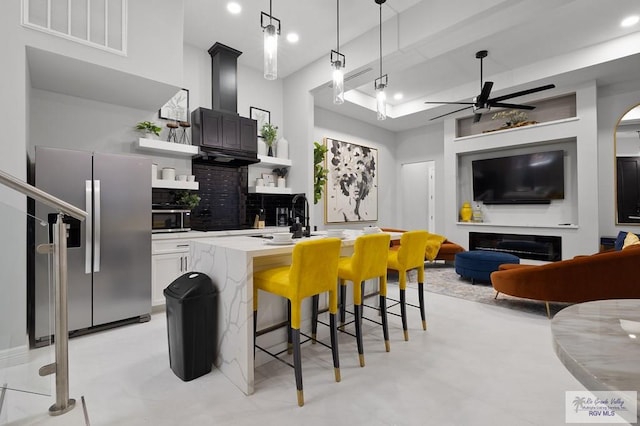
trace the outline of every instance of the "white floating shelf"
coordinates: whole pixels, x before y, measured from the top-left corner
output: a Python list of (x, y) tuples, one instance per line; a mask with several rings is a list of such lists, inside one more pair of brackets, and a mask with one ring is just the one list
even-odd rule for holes
[(248, 188), (248, 193), (256, 193), (277, 194), (292, 194), (291, 188), (270, 187), (266, 186), (253, 186)]
[(138, 143), (138, 148), (148, 150), (176, 155), (190, 156), (194, 156), (198, 154), (198, 146), (162, 141), (145, 138), (139, 138)]
[(260, 163), (255, 164), (255, 166), (266, 165), (292, 166), (292, 160), (290, 159), (281, 158), (270, 156), (258, 155), (258, 159), (261, 159)]
[(192, 182), (172, 180), (152, 179), (152, 188), (163, 188), (174, 189), (195, 190), (199, 190), (199, 182)]

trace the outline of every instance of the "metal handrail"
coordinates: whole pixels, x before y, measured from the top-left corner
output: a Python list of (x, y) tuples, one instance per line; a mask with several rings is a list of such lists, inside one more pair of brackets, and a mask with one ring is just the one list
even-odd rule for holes
[(88, 217), (86, 212), (74, 206), (11, 175), (0, 170), (0, 183), (25, 195), (41, 202), (57, 210), (57, 219), (53, 226), (53, 243), (40, 245), (37, 249), (38, 253), (52, 253), (54, 269), (53, 274), (55, 289), (55, 362), (41, 367), (38, 373), (42, 376), (52, 374), (56, 374), (56, 403), (49, 408), (49, 414), (54, 415), (63, 414), (71, 410), (75, 405), (75, 400), (69, 398), (68, 347), (68, 317), (67, 294), (67, 226), (63, 220), (65, 214), (81, 221)]
[(25, 195), (54, 208), (64, 214), (79, 220), (84, 220), (87, 216), (86, 212), (50, 194), (24, 182), (21, 180), (7, 173), (0, 170), (0, 182), (8, 187), (13, 189)]

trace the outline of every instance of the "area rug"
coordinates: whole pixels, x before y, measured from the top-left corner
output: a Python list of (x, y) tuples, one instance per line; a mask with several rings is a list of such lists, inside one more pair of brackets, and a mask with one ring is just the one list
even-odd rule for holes
[[(546, 308), (544, 302), (514, 297), (507, 295), (501, 294), (495, 300), (495, 291), (490, 283), (478, 283), (472, 284), (470, 280), (462, 278), (456, 273), (453, 265), (441, 263), (427, 263), (425, 266), (425, 291), (491, 305), (503, 308), (523, 311), (538, 315), (547, 316)], [(552, 316), (571, 304), (565, 303), (550, 303), (550, 311)], [(389, 277), (390, 282), (397, 281), (397, 277)], [(415, 283), (415, 277), (411, 281)]]

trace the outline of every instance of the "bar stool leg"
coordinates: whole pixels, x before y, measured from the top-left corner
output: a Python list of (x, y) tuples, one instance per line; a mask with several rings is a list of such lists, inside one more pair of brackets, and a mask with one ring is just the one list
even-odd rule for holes
[(294, 362), (295, 377), (297, 392), (297, 398), (299, 407), (304, 405), (303, 385), (302, 378), (301, 358), (300, 337), (300, 329), (292, 329), (293, 356)]
[(253, 350), (254, 360), (255, 358), (255, 353), (257, 330), (257, 310), (254, 310), (253, 313), (253, 325), (254, 329), (253, 338), (254, 345), (253, 346)]
[(422, 321), (423, 330), (427, 329), (426, 317), (425, 312), (424, 291), (424, 283), (420, 282), (418, 284), (420, 313)]
[(404, 333), (404, 340), (407, 341), (409, 340), (408, 331), (407, 321), (406, 306), (406, 290), (404, 289), (400, 289), (400, 301), (401, 309), (402, 325)]
[(347, 289), (346, 286), (346, 282), (341, 280), (339, 285), (340, 289), (340, 330), (344, 330), (345, 323), (346, 317), (346, 293)]
[(287, 352), (288, 354), (292, 354), (293, 350), (293, 346), (291, 322), (291, 301), (287, 299), (287, 315), (288, 313), (287, 322)]
[(316, 343), (317, 334), (317, 330), (319, 306), (319, 295), (313, 295), (312, 298), (312, 322), (311, 326), (312, 326), (311, 334), (312, 340), (312, 344)]
[(386, 302), (386, 298), (387, 297), (380, 295), (379, 299), (381, 319), (382, 319), (383, 334), (385, 343), (385, 348), (386, 352), (390, 352), (390, 346), (388, 326), (387, 317)]
[(336, 314), (332, 313), (330, 315), (330, 328), (331, 344), (333, 360), (335, 381), (340, 383), (341, 377), (339, 363), (338, 340), (337, 334), (336, 319)]
[(362, 337), (362, 305), (354, 304), (355, 323), (357, 346), (357, 350), (358, 350), (360, 366), (363, 367), (365, 366)]

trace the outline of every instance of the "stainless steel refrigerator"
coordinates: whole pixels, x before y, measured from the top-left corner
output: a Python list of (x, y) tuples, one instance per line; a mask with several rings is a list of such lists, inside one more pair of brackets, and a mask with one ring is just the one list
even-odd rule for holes
[[(35, 150), (35, 186), (88, 212), (88, 219), (83, 222), (70, 221), (71, 230), (68, 240), (68, 320), (70, 332), (82, 331), (124, 320), (148, 320), (151, 310), (151, 159), (138, 156), (86, 152), (37, 146)], [(53, 290), (49, 284), (49, 264), (47, 255), (34, 254), (34, 287), (30, 297), (32, 317), (29, 322), (30, 343), (35, 346), (48, 341), (53, 323)], [(35, 225), (35, 245), (50, 241), (48, 227)], [(35, 212), (38, 219), (47, 219), (54, 211), (37, 202)]]

